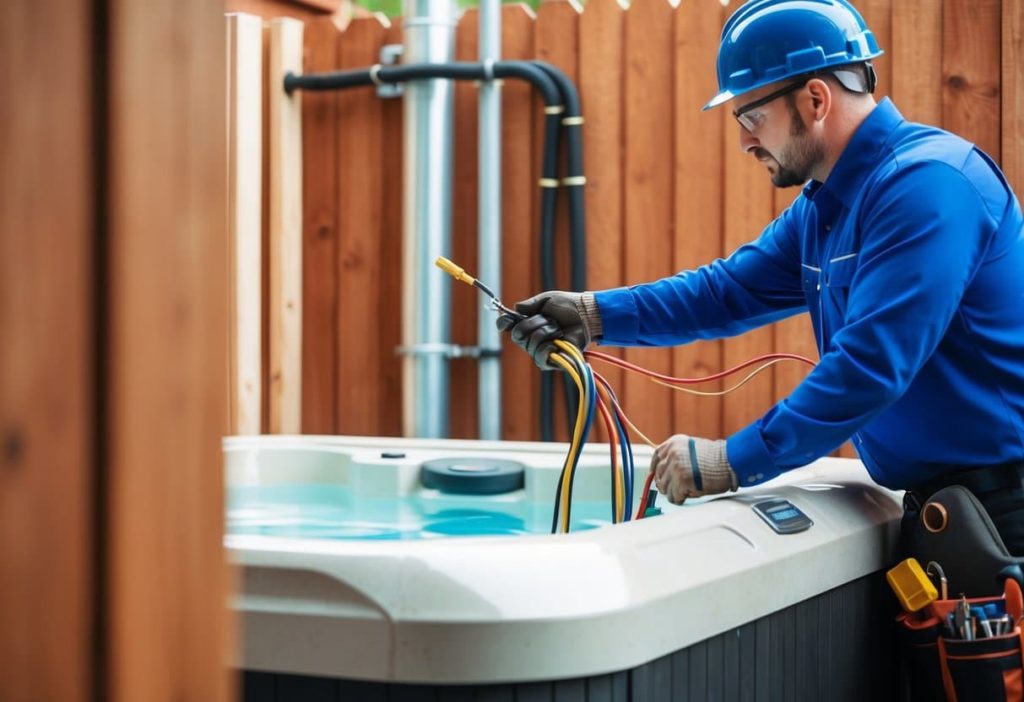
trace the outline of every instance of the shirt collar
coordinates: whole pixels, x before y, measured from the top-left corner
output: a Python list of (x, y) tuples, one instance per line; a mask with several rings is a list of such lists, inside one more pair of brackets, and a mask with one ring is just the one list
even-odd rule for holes
[(852, 207), (863, 182), (877, 165), (879, 153), (897, 126), (904, 122), (904, 118), (889, 98), (883, 98), (858, 128), (840, 156), (824, 184), (812, 181), (805, 186), (804, 194), (813, 200), (819, 190), (824, 190), (848, 207)]

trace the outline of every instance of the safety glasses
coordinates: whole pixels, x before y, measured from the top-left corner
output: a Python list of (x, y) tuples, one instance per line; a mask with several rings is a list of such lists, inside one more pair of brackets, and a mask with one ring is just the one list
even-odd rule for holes
[(732, 114), (743, 128), (752, 133), (762, 125), (765, 118), (764, 114), (757, 109), (779, 98), (802, 88), (815, 76), (811, 75), (771, 93), (736, 110)]

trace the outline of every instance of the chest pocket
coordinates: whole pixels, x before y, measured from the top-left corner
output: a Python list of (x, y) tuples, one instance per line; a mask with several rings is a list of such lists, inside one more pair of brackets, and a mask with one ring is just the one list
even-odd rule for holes
[(851, 253), (832, 258), (826, 265), (821, 275), (823, 298), (823, 304), (826, 300), (833, 310), (830, 310), (841, 319), (845, 316), (850, 287), (858, 266), (858, 257), (856, 253)]

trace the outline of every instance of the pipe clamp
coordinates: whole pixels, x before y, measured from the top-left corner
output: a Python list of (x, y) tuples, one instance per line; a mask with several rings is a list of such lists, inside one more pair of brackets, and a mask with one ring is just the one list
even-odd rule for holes
[(492, 358), (500, 356), (502, 352), (502, 348), (483, 348), (475, 346), (465, 346), (441, 343), (424, 343), (412, 345), (405, 345), (396, 347), (396, 355), (418, 357), (422, 356), (441, 355), (449, 359), (464, 358)]

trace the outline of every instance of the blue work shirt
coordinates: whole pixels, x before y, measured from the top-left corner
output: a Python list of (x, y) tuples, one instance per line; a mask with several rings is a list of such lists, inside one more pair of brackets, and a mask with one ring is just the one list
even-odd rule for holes
[(824, 183), (809, 182), (795, 202), (754, 240), (722, 260), (654, 282), (596, 293), (603, 329), (602, 344), (661, 346), (734, 335), (809, 310), (821, 361), (794, 390), (759, 419), (727, 439), (727, 454), (742, 486), (756, 484), (830, 453), (850, 437), (875, 482), (893, 488), (909, 488), (956, 468), (990, 466), (1024, 459), (1024, 236), (1020, 206), (1001, 172), (982, 151), (960, 138), (940, 129), (907, 122), (887, 98), (861, 124)]

